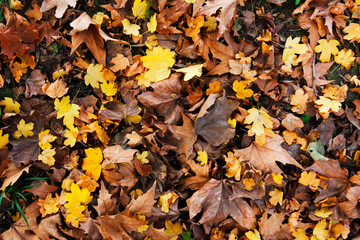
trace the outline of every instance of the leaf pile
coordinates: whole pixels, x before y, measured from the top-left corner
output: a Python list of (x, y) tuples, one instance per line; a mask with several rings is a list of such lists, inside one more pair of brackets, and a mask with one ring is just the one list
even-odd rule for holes
[(0, 149), (0, 239), (218, 239), (248, 239), (252, 240), (269, 239), (355, 239), (359, 236), (360, 158), (360, 82), (359, 78), (360, 0), (259, 1), (233, 0), (120, 0), (111, 1), (45, 0), (23, 1), (1, 1), (0, 48), (0, 102), (1, 110)]

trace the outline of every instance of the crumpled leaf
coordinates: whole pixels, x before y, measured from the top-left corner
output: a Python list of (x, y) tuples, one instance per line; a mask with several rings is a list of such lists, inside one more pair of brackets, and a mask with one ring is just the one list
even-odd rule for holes
[(286, 150), (281, 147), (281, 143), (283, 142), (283, 138), (276, 134), (271, 138), (268, 138), (266, 142), (262, 147), (253, 142), (248, 148), (238, 150), (234, 150), (234, 154), (236, 158), (242, 157), (246, 160), (249, 160), (249, 163), (257, 169), (263, 171), (269, 171), (278, 174), (282, 173), (281, 169), (277, 166), (276, 161), (278, 161), (284, 164), (291, 164), (296, 166), (302, 169), (302, 167), (296, 160), (292, 158)]
[[(238, 106), (238, 102), (233, 100), (229, 100), (225, 96), (215, 101), (213, 107), (202, 116), (198, 117), (194, 125), (194, 132), (202, 136), (209, 143), (214, 146), (218, 146), (225, 142), (228, 142), (235, 134), (235, 129), (228, 123), (228, 119), (230, 115)], [(213, 94), (209, 96), (207, 101), (211, 101)], [(203, 105), (206, 106), (206, 101)]]
[(57, 18), (61, 18), (64, 14), (68, 7), (69, 6), (73, 7), (74, 8), (76, 6), (77, 0), (44, 0), (42, 3), (40, 10), (40, 12), (45, 12), (55, 7), (56, 7), (55, 16)]

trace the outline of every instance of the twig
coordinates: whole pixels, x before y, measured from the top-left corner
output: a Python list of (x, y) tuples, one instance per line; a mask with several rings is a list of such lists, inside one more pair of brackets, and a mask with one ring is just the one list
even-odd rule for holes
[(313, 71), (313, 87), (312, 85), (314, 92), (315, 96), (318, 96), (316, 88), (316, 75), (315, 60), (315, 54), (313, 57), (312, 69)]

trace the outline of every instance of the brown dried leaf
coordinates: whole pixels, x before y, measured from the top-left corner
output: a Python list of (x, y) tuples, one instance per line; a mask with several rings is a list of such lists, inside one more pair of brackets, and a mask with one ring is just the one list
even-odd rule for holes
[(265, 144), (262, 146), (260, 146), (255, 143), (253, 143), (248, 147), (244, 149), (236, 150), (234, 151), (237, 158), (243, 156), (245, 160), (249, 160), (249, 163), (257, 169), (263, 171), (269, 171), (278, 174), (282, 173), (281, 169), (277, 166), (276, 161), (278, 161), (284, 164), (291, 164), (296, 166), (302, 169), (302, 166), (294, 159), (290, 156), (286, 150), (281, 147), (281, 143), (283, 143), (283, 138), (276, 134), (270, 138), (268, 137)]
[(13, 184), (19, 179), (23, 172), (28, 172), (30, 167), (30, 165), (29, 165), (25, 167), (17, 168), (15, 164), (11, 162), (8, 164), (8, 168), (5, 170), (1, 176), (1, 177), (5, 177), (5, 179), (0, 190), (3, 191), (6, 187), (11, 185)]
[(203, 117), (198, 117), (195, 123), (194, 128), (195, 133), (200, 135), (209, 143), (214, 146), (218, 146), (224, 143), (229, 141), (235, 134), (235, 129), (230, 126), (228, 119), (231, 113), (237, 108), (239, 103), (236, 101), (227, 99), (225, 96), (217, 100), (216, 100), (214, 105)]

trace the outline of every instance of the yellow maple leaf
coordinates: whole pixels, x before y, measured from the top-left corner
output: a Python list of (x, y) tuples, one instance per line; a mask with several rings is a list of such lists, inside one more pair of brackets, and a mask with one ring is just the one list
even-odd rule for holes
[(146, 0), (143, 1), (139, 0), (135, 0), (133, 5), (132, 10), (133, 15), (137, 18), (146, 19), (144, 18), (148, 17), (149, 13), (151, 13), (149, 10), (150, 6), (151, 8), (152, 1)]
[(327, 98), (323, 96), (319, 96), (320, 99), (315, 101), (315, 104), (320, 105), (319, 112), (322, 113), (336, 112), (340, 110), (341, 104), (339, 101), (334, 100)]
[(42, 151), (42, 153), (38, 156), (38, 160), (39, 160), (46, 164), (50, 166), (53, 166), (55, 162), (55, 160), (53, 156), (57, 153), (56, 152), (55, 150), (50, 148), (46, 148), (46, 149)]
[(351, 66), (355, 59), (354, 54), (354, 52), (350, 49), (342, 49), (335, 58), (335, 62), (342, 65), (347, 70), (349, 70)]
[(290, 109), (294, 112), (299, 114), (303, 114), (306, 110), (307, 112), (307, 104), (309, 97), (309, 95), (308, 94), (304, 92), (304, 90), (300, 88), (295, 91), (295, 94), (292, 94), (290, 97), (290, 104), (294, 106)]
[(282, 205), (283, 199), (283, 192), (275, 188), (274, 190), (269, 192), (269, 196), (271, 196), (271, 198), (269, 200), (270, 203), (275, 206), (279, 203), (280, 207)]
[(66, 221), (67, 222), (69, 222), (72, 226), (77, 227), (79, 227), (79, 222), (85, 222), (88, 220), (82, 212), (86, 209), (86, 207), (77, 203), (76, 206), (74, 206), (71, 208), (67, 210)]
[(250, 83), (256, 80), (257, 78), (256, 79), (257, 71), (255, 70), (251, 70), (249, 69), (251, 68), (247, 67), (243, 69), (241, 75), (248, 83)]
[(9, 134), (7, 134), (1, 135), (3, 134), (3, 130), (0, 130), (0, 149), (6, 148), (6, 146), (9, 142)]
[(140, 26), (139, 25), (130, 23), (131, 22), (127, 19), (123, 19), (122, 21), (123, 27), (123, 33), (127, 35), (139, 36), (140, 35), (139, 30), (140, 30)]
[[(294, 55), (296, 58), (296, 54), (303, 54), (309, 50), (309, 48), (304, 44), (300, 44), (300, 37), (297, 37), (293, 39), (292, 38), (291, 36), (287, 38), (285, 45), (285, 49), (284, 49), (282, 58), (284, 62), (285, 63), (287, 63)], [(296, 65), (293, 60), (291, 63), (292, 65)]]
[(305, 230), (301, 229), (296, 229), (293, 233), (292, 231), (292, 235), (295, 239), (296, 240), (309, 240), (308, 236), (306, 236), (306, 234)]
[(197, 152), (198, 156), (196, 159), (199, 163), (200, 161), (200, 165), (204, 165), (207, 164), (208, 160), (208, 156), (206, 152), (204, 151), (199, 151)]
[(328, 208), (323, 208), (323, 207), (320, 209), (316, 209), (314, 213), (315, 216), (322, 218), (328, 218), (332, 213), (332, 211), (329, 211)]
[(206, 16), (206, 21), (204, 23), (203, 27), (205, 27), (208, 32), (216, 30), (217, 26), (217, 21), (215, 16)]
[(110, 19), (104, 12), (99, 12), (94, 15), (93, 15), (92, 19), (94, 22), (95, 23), (100, 26), (104, 23), (106, 24), (112, 21)]
[(40, 212), (42, 215), (42, 217), (44, 217), (48, 214), (52, 214), (58, 212), (61, 206), (60, 205), (58, 201), (58, 196), (56, 195), (53, 199), (51, 193), (48, 193), (45, 199), (40, 199), (38, 200), (38, 204), (40, 207)]
[(273, 122), (270, 119), (270, 117), (265, 111), (256, 109), (257, 108), (252, 108), (248, 110), (249, 115), (247, 116), (246, 117), (244, 123), (247, 124), (252, 124), (252, 127), (251, 125), (250, 129), (255, 135), (259, 136), (265, 133), (265, 128), (270, 128), (270, 130), (273, 126)]
[(202, 75), (202, 72), (203, 64), (199, 64), (191, 66), (175, 70), (176, 72), (180, 72), (185, 73), (184, 80), (185, 81), (187, 81), (191, 79), (196, 76), (199, 77), (203, 76)]
[(358, 42), (360, 42), (360, 24), (354, 23), (350, 23), (349, 26), (345, 27), (343, 31), (348, 34), (343, 37), (345, 40), (349, 40), (350, 42), (354, 42), (356, 40)]
[(329, 41), (328, 41), (325, 39), (320, 39), (318, 42), (319, 46), (318, 44), (314, 49), (315, 52), (317, 53), (321, 53), (319, 58), (321, 62), (329, 62), (331, 58), (331, 54), (332, 55), (336, 56), (339, 52), (338, 48), (336, 47), (340, 44), (339, 43), (338, 41), (333, 39)]
[(146, 40), (145, 45), (149, 50), (152, 50), (156, 45), (157, 47), (158, 43), (157, 38), (155, 34), (152, 34), (148, 36)]
[(238, 228), (233, 228), (235, 229), (232, 229), (229, 235), (229, 236), (228, 240), (238, 240), (238, 236), (239, 232)]
[(50, 134), (50, 130), (48, 128), (47, 130), (41, 131), (38, 136), (39, 140), (39, 145), (42, 150), (45, 150), (46, 148), (50, 148), (52, 147), (51, 142), (53, 142), (57, 137), (53, 135)]
[(320, 184), (320, 179), (317, 179), (316, 177), (316, 173), (314, 171), (310, 171), (308, 174), (306, 171), (303, 171), (299, 180), (297, 181), (301, 184), (305, 186), (309, 186), (309, 187), (312, 191), (316, 191), (318, 188)]
[(86, 188), (79, 189), (81, 188), (76, 184), (72, 182), (70, 190), (71, 192), (65, 194), (65, 199), (68, 203), (64, 204), (67, 209), (71, 209), (79, 204), (83, 204), (85, 205), (89, 203), (92, 199), (93, 198), (90, 194), (90, 191)]
[(69, 129), (66, 129), (64, 134), (62, 135), (66, 138), (63, 145), (72, 147), (76, 144), (76, 140), (78, 135), (78, 128), (74, 127), (73, 127)]
[(182, 233), (183, 229), (180, 223), (180, 222), (173, 223), (169, 220), (165, 220), (165, 228), (164, 232), (168, 235), (172, 235), (174, 234), (178, 235)]
[(237, 119), (231, 119), (229, 116), (228, 121), (228, 122), (232, 128), (236, 128), (237, 121), (235, 120)]
[(168, 49), (163, 49), (162, 47), (159, 46), (155, 47), (151, 50), (147, 50), (147, 56), (143, 56), (139, 59), (143, 62), (143, 66), (147, 68), (149, 70), (144, 73), (143, 77), (146, 79), (150, 80), (151, 82), (155, 82), (160, 81), (169, 77), (171, 72), (171, 68), (175, 63), (172, 52)]
[(148, 158), (147, 160), (148, 152), (149, 151), (144, 151), (140, 154), (139, 152), (136, 153), (136, 157), (144, 164), (150, 163), (149, 162)]
[(33, 129), (34, 125), (35, 124), (31, 122), (27, 123), (23, 120), (25, 119), (21, 119), (19, 123), (18, 125), (17, 123), (17, 130), (13, 133), (13, 137), (16, 139), (18, 139), (22, 136), (24, 136), (26, 138), (30, 136), (33, 136), (34, 134), (31, 130)]
[(253, 95), (253, 91), (250, 89), (244, 89), (247, 87), (248, 83), (247, 81), (239, 81), (235, 80), (232, 87), (233, 89), (236, 93), (236, 97), (238, 97), (240, 99), (244, 99), (249, 98)]
[(114, 87), (115, 83), (113, 82), (103, 81), (105, 82), (101, 83), (101, 89), (103, 93), (107, 96), (114, 96), (117, 92), (117, 88)]
[(19, 113), (20, 111), (20, 107), (21, 105), (16, 101), (11, 98), (7, 97), (5, 97), (4, 100), (0, 101), (0, 105), (5, 106), (4, 110), (2, 111), (5, 113)]
[(272, 178), (275, 183), (281, 185), (283, 182), (283, 176), (280, 174), (276, 175), (278, 174), (271, 173)]
[(325, 240), (327, 238), (329, 231), (325, 229), (327, 225), (326, 219), (321, 219), (317, 224), (313, 230), (313, 235), (314, 235), (320, 240)]
[(252, 191), (254, 188), (256, 184), (255, 183), (254, 179), (252, 178), (243, 178), (242, 182), (245, 187), (246, 190), (248, 191)]
[(96, 180), (98, 180), (101, 174), (101, 163), (103, 159), (103, 155), (101, 149), (99, 148), (87, 148), (89, 149), (85, 149), (86, 158), (83, 159), (83, 163), (82, 168), (84, 170), (86, 170), (86, 174)]
[(161, 210), (166, 213), (170, 212), (169, 211), (169, 208), (171, 203), (175, 203), (175, 202), (179, 197), (180, 196), (175, 193), (171, 192), (167, 193), (163, 193), (160, 197), (157, 204), (158, 207), (161, 207)]
[(335, 100), (340, 102), (344, 102), (346, 100), (347, 96), (348, 86), (345, 84), (341, 86), (340, 86), (336, 84), (333, 85), (328, 83), (322, 91), (324, 93), (324, 97), (331, 98), (329, 99)]
[(59, 119), (63, 117), (63, 122), (66, 127), (70, 129), (74, 127), (73, 126), (75, 119), (73, 118), (78, 117), (79, 117), (80, 111), (79, 113), (80, 107), (76, 104), (70, 104), (70, 96), (66, 96), (61, 99), (61, 101), (55, 98), (54, 107), (57, 112), (57, 119)]
[(245, 166), (244, 165), (241, 161), (243, 160), (243, 158), (237, 159), (232, 152), (228, 152), (226, 157), (225, 155), (224, 157), (227, 168), (225, 176), (229, 178), (234, 177), (238, 182), (241, 178), (242, 173), (243, 174), (245, 170)]
[(155, 14), (151, 16), (149, 22), (147, 24), (148, 31), (150, 31), (150, 33), (154, 33), (155, 32), (157, 28), (157, 24), (156, 13)]
[(220, 82), (218, 81), (216, 81), (212, 83), (209, 83), (209, 87), (206, 91), (206, 95), (210, 95), (211, 93), (215, 94), (218, 93), (220, 94), (223, 90), (221, 86), (220, 87)]
[(261, 240), (260, 234), (257, 229), (254, 229), (254, 231), (249, 231), (245, 233), (245, 236), (250, 240)]
[(94, 64), (90, 64), (87, 69), (87, 72), (84, 78), (85, 79), (85, 83), (88, 87), (89, 83), (93, 88), (99, 88), (99, 82), (103, 82), (105, 80), (104, 77), (104, 72), (102, 71), (103, 67), (102, 65), (98, 64), (97, 63), (94, 67)]
[(52, 75), (54, 80), (61, 78), (63, 78), (66, 74), (65, 70), (63, 69), (61, 69), (52, 73), (54, 74)]
[(15, 10), (20, 10), (24, 7), (23, 6), (20, 0), (11, 0), (10, 3), (12, 9)]
[(200, 32), (201, 27), (204, 25), (204, 16), (201, 15), (194, 18), (190, 17), (191, 16), (186, 16), (187, 20), (187, 23), (189, 27), (185, 30), (185, 36), (191, 37), (194, 39)]

